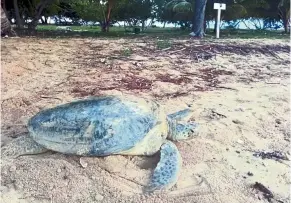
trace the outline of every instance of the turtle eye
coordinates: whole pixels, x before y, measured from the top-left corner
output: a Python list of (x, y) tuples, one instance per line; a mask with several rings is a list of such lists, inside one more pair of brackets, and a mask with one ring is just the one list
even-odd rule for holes
[(188, 129), (188, 132), (186, 134), (186, 138), (188, 138), (192, 136), (193, 132), (193, 130), (192, 129)]

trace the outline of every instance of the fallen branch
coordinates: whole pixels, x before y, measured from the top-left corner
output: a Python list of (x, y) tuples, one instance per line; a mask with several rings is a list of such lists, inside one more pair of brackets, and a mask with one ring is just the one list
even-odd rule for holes
[(43, 95), (39, 96), (42, 98), (49, 99), (56, 99), (60, 101), (62, 101), (62, 99), (55, 97), (47, 96)]
[(166, 51), (172, 48), (173, 47), (170, 47), (166, 48), (160, 50), (162, 51)]
[(221, 117), (227, 118), (228, 117), (224, 115), (215, 111), (212, 109), (211, 108), (211, 112)]
[(217, 86), (217, 88), (226, 89), (237, 91), (239, 91), (237, 89), (229, 87), (221, 86)]
[(179, 52), (180, 52), (186, 49), (187, 48), (181, 48), (183, 49), (172, 51), (173, 52), (168, 52), (168, 54), (173, 54)]
[(279, 82), (265, 82), (265, 84), (282, 84)]

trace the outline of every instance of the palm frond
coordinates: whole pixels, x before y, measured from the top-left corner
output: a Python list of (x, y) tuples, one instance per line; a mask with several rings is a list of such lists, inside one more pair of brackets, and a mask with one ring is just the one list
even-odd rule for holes
[(246, 7), (242, 6), (244, 5), (237, 4), (235, 4), (231, 6), (227, 9), (231, 10), (232, 13), (236, 13), (237, 16), (241, 16), (241, 17), (247, 14), (247, 11)]
[(192, 11), (192, 7), (191, 3), (190, 3), (186, 1), (182, 2), (181, 2), (175, 5), (174, 4), (173, 11), (176, 12), (188, 12)]

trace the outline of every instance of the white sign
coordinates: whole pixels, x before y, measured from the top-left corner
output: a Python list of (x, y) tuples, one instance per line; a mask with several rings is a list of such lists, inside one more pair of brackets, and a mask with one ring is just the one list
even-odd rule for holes
[(219, 32), (220, 24), (221, 10), (225, 10), (226, 8), (226, 4), (218, 3), (214, 3), (214, 9), (218, 10), (217, 14), (217, 18), (216, 31), (216, 38), (219, 38)]
[(214, 3), (214, 9), (221, 10), (226, 10), (226, 4), (220, 3)]

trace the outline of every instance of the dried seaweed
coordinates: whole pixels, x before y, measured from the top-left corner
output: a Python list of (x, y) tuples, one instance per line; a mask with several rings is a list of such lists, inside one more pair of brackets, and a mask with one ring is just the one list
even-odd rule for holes
[(180, 85), (180, 84), (184, 83), (188, 83), (192, 81), (193, 80), (188, 77), (184, 76), (178, 76), (178, 77), (176, 76), (175, 78), (169, 74), (158, 74), (160, 75), (156, 75), (156, 79), (159, 81), (172, 83)]
[(255, 152), (253, 155), (256, 157), (261, 157), (263, 159), (268, 159), (283, 160), (289, 160), (288, 157), (281, 152), (279, 151), (270, 152), (258, 151), (259, 152)]

